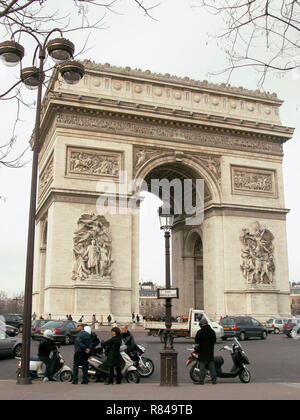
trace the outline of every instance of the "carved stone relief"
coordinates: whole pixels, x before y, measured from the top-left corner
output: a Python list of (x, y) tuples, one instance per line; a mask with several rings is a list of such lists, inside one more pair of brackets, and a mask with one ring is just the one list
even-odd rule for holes
[(70, 147), (67, 148), (67, 169), (66, 171), (67, 175), (82, 175), (90, 177), (98, 178), (109, 177), (107, 178), (119, 179), (122, 163), (122, 156), (120, 152), (110, 152), (106, 150), (92, 149), (85, 149)]
[(273, 244), (274, 236), (267, 228), (260, 225), (259, 222), (256, 221), (253, 234), (246, 228), (243, 229), (240, 239), (243, 245), (241, 253), (242, 263), (240, 266), (243, 275), (246, 280), (248, 285), (273, 285), (275, 268), (274, 257), (274, 248)]
[(260, 195), (262, 196), (276, 198), (277, 194), (276, 175), (274, 170), (260, 169), (256, 168), (233, 166), (232, 164), (231, 169), (232, 191), (233, 194)]
[(77, 281), (95, 280), (107, 284), (111, 283), (112, 267), (113, 262), (112, 257), (112, 239), (109, 227), (109, 223), (103, 216), (92, 214), (84, 214), (78, 219), (77, 228), (74, 233), (73, 244), (73, 259), (72, 280)]
[(175, 150), (174, 152), (169, 149), (159, 149), (143, 147), (143, 148), (137, 146), (134, 150), (134, 173), (136, 173), (139, 169), (143, 165), (151, 159), (156, 156), (167, 154), (174, 155), (176, 161), (181, 162), (184, 157), (191, 158), (194, 160), (199, 161), (210, 173), (219, 185), (221, 182), (221, 160), (219, 155), (206, 154), (204, 153), (198, 154), (196, 153), (192, 155), (188, 153), (180, 152)]
[(54, 166), (54, 158), (53, 153), (48, 160), (39, 177), (39, 200), (43, 194), (52, 181), (53, 180)]
[(165, 125), (163, 126), (156, 121), (136, 121), (104, 116), (99, 117), (92, 115), (73, 114), (60, 112), (56, 116), (56, 122), (58, 126), (63, 126), (81, 128), (106, 132), (124, 135), (133, 135), (137, 137), (141, 137), (165, 139), (171, 141), (178, 141), (181, 143), (190, 143), (215, 147), (262, 152), (278, 154), (282, 155), (282, 144), (268, 140), (263, 140), (253, 137), (244, 137), (240, 135), (235, 135), (217, 134), (201, 131), (197, 128), (183, 128)]

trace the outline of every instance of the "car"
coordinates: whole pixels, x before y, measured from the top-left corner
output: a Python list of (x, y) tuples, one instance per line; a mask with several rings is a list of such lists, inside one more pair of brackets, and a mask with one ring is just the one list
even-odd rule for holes
[(14, 327), (15, 326), (7, 325), (6, 323), (6, 333), (9, 337), (13, 337), (17, 335), (18, 335), (19, 331), (18, 328)]
[(18, 314), (9, 313), (5, 314), (1, 314), (1, 315), (4, 319), (6, 323), (7, 324), (12, 326), (18, 328), (19, 332), (22, 332), (23, 326), (23, 317), (20, 315)]
[(35, 340), (35, 336), (38, 334), (38, 330), (45, 324), (51, 320), (47, 319), (39, 319), (32, 322), (31, 332), (31, 336), (33, 340)]
[(5, 331), (0, 331), (0, 357), (3, 358), (17, 357), (21, 357), (22, 347), (22, 340), (19, 338), (12, 338), (6, 335)]
[(290, 333), (290, 337), (296, 339), (296, 338), (300, 338), (300, 324), (297, 324), (297, 325), (293, 327)]
[(300, 325), (300, 318), (291, 318), (293, 319), (288, 319), (286, 323), (284, 325), (283, 331), (290, 339), (291, 337), (291, 332), (295, 326)]
[(280, 334), (278, 333), (283, 332), (283, 329), (284, 325), (287, 321), (287, 319), (279, 318), (272, 318), (266, 321), (266, 327), (269, 333)]
[(250, 338), (255, 337), (263, 339), (267, 339), (268, 332), (267, 328), (254, 318), (245, 316), (229, 316), (223, 318), (220, 322), (224, 330), (223, 340), (232, 337), (237, 337), (241, 341)]
[(40, 340), (43, 336), (44, 330), (51, 330), (54, 332), (54, 336), (55, 342), (67, 344), (70, 344), (74, 342), (78, 332), (77, 327), (77, 322), (68, 320), (50, 320), (38, 329), (37, 333), (35, 335), (35, 339)]

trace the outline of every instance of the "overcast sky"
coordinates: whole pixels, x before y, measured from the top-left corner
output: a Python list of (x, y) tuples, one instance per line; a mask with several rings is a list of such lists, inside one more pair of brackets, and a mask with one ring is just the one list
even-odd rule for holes
[[(96, 62), (142, 69), (160, 73), (166, 73), (219, 83), (226, 82), (226, 76), (209, 77), (208, 73), (226, 67), (224, 49), (219, 47), (208, 33), (212, 34), (221, 24), (220, 19), (205, 13), (203, 9), (193, 9), (190, 4), (197, 4), (197, 0), (162, 0), (162, 4), (151, 12), (156, 20), (147, 18), (135, 7), (130, 7), (130, 0), (120, 2), (119, 14), (108, 14), (105, 20), (106, 29), (91, 33), (88, 43), (90, 49), (79, 58), (89, 58)], [(0, 202), (0, 289), (10, 293), (23, 290), (24, 284), (31, 169), (30, 163), (25, 168), (19, 169), (0, 168), (0, 191), (6, 198)], [(298, 139), (300, 127), (300, 97), (299, 92), (300, 74), (293, 72), (282, 78), (275, 76), (269, 77), (264, 86), (266, 91), (276, 92), (279, 98), (285, 101), (280, 110), (282, 124), (296, 128), (294, 136), (284, 147), (284, 178), (286, 205), (291, 211), (287, 218), (290, 281), (300, 281), (300, 259), (298, 255), (300, 207), (299, 191), (300, 169), (299, 161), (300, 147)], [(141, 221), (141, 278), (164, 284), (163, 236), (159, 229), (158, 218), (155, 210), (157, 202)], [(23, 110), (21, 116), (22, 122), (18, 124), (17, 133), (16, 152), (23, 150), (27, 146), (34, 122), (34, 111)], [(15, 113), (11, 103), (0, 101), (1, 121), (1, 145), (9, 138), (10, 131), (15, 119)], [(257, 74), (249, 69), (232, 74), (231, 84), (251, 89), (256, 89)], [(6, 69), (0, 62), (0, 92), (3, 92), (18, 75), (17, 69)], [(68, 36), (81, 50), (86, 34), (76, 34)], [(29, 49), (23, 63), (30, 66), (33, 49), (31, 41), (26, 41)], [(71, 1), (51, 0), (52, 5), (61, 8), (62, 2), (67, 11)], [(37, 93), (28, 92), (26, 98), (33, 103)], [(31, 159), (31, 151), (25, 157)], [(145, 206), (151, 206), (145, 200)]]

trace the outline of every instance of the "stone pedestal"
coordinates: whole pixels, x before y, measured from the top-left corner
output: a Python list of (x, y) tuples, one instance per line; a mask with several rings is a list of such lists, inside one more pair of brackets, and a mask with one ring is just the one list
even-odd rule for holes
[(176, 386), (178, 385), (177, 380), (177, 359), (178, 353), (173, 349), (165, 349), (160, 352), (160, 385), (163, 386)]

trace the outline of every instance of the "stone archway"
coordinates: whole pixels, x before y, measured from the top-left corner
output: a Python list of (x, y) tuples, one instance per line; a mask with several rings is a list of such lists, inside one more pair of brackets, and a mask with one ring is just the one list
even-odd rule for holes
[[(184, 213), (175, 216), (174, 226), (172, 232), (172, 283), (174, 287), (179, 287), (180, 293), (179, 301), (173, 301), (173, 316), (187, 314), (190, 308), (204, 309), (205, 305), (204, 297), (205, 281), (203, 244), (202, 240), (203, 234), (203, 228), (202, 224), (188, 225), (186, 223), (187, 216), (184, 211), (184, 204), (180, 208)], [(196, 179), (200, 179), (204, 181), (204, 210), (215, 203), (220, 201), (220, 192), (218, 178), (214, 175), (218, 172), (211, 169), (216, 169), (219, 161), (213, 160), (211, 156), (202, 155), (200, 159), (194, 159), (182, 153), (179, 160), (178, 156), (161, 154), (148, 160), (140, 169), (136, 176), (136, 181), (139, 181), (142, 188), (151, 188), (151, 181), (155, 179), (160, 180), (165, 179), (173, 186), (175, 180), (179, 181), (184, 189), (184, 180), (189, 179), (192, 181), (192, 188), (193, 204), (197, 193)], [(171, 192), (171, 205), (176, 208), (176, 200), (173, 189)], [(207, 161), (214, 162), (214, 166), (208, 167), (201, 166)], [(208, 283), (212, 279), (207, 279)], [(183, 194), (180, 198), (183, 200)], [(205, 218), (203, 222), (205, 225)]]

